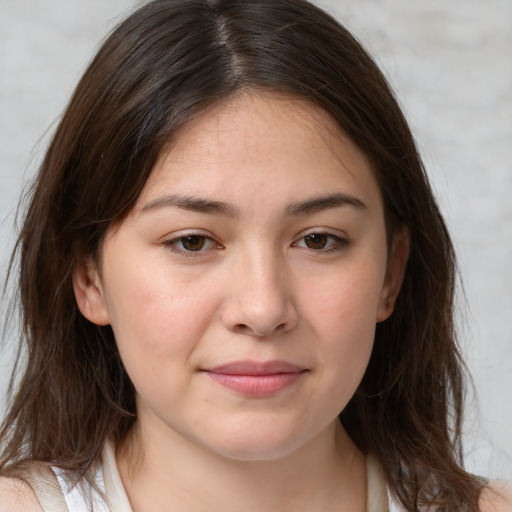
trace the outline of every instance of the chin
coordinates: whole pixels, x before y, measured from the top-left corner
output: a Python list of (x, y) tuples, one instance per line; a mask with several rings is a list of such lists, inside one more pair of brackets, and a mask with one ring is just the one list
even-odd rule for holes
[(291, 436), (290, 432), (279, 432), (278, 429), (267, 429), (263, 428), (255, 429), (254, 425), (249, 429), (240, 429), (230, 432), (231, 435), (226, 435), (214, 442), (207, 443), (210, 450), (227, 459), (242, 461), (270, 461), (284, 458), (299, 449), (306, 441), (300, 438), (297, 434)]

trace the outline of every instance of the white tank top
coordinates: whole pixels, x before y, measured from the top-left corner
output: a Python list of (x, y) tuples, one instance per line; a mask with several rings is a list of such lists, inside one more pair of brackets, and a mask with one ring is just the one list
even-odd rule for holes
[[(69, 512), (133, 512), (131, 507), (116, 464), (115, 453), (112, 443), (107, 442), (102, 452), (101, 463), (94, 472), (91, 478), (94, 485), (84, 480), (74, 486), (75, 480), (73, 475), (58, 468), (53, 468), (64, 497)], [(366, 459), (367, 477), (367, 512), (400, 512), (401, 510), (390, 497), (386, 487), (383, 471), (375, 458), (368, 455)]]

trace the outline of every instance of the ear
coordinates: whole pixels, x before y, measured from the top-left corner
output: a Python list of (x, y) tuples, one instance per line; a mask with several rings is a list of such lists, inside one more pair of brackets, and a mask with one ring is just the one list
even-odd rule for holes
[(410, 250), (410, 244), (409, 233), (406, 227), (401, 227), (394, 235), (387, 265), (386, 273), (382, 289), (376, 318), (377, 322), (381, 322), (390, 317), (394, 309), (396, 299), (401, 288), (405, 272)]
[(78, 307), (85, 318), (97, 325), (106, 325), (110, 324), (110, 320), (103, 287), (100, 278), (96, 263), (90, 258), (88, 258), (77, 265), (73, 273), (73, 288)]

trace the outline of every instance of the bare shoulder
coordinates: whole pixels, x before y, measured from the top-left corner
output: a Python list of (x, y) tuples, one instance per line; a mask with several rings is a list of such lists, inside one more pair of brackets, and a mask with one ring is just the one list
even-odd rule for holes
[(488, 487), (483, 490), (481, 495), (479, 504), (481, 512), (512, 512), (512, 484), (500, 481), (495, 481), (490, 483)]
[(12, 478), (0, 477), (0, 512), (44, 512), (38, 500), (30, 486), (21, 480)]

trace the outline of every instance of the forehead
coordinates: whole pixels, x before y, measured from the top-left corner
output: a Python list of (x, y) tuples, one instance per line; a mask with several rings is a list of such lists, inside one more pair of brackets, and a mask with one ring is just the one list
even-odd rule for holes
[(162, 152), (139, 199), (138, 206), (164, 193), (174, 192), (205, 196), (230, 196), (229, 200), (249, 200), (248, 190), (255, 192), (263, 187), (266, 191), (279, 190), (289, 195), (311, 193), (324, 194), (330, 187), (338, 186), (349, 190), (380, 195), (367, 158), (341, 130), (332, 118), (320, 108), (305, 100), (277, 94), (251, 91), (243, 93), (216, 106), (188, 125), (173, 144)]
[[(348, 147), (359, 152), (353, 143), (342, 131), (332, 117), (319, 107), (309, 101), (289, 95), (270, 92), (247, 90), (216, 105), (197, 119), (189, 123), (173, 143), (163, 150), (155, 170), (165, 161), (175, 161), (181, 158), (193, 158), (200, 155), (207, 156), (207, 146), (216, 151), (223, 150), (230, 153), (240, 149), (237, 144), (243, 144), (243, 149), (249, 149), (262, 142), (262, 133), (267, 146), (282, 150), (294, 146), (307, 150), (309, 145), (304, 146), (302, 138), (306, 138), (315, 144), (335, 151), (341, 147)], [(203, 148), (200, 154), (195, 150), (199, 147)], [(300, 131), (301, 138), (296, 138)], [(237, 136), (242, 133), (243, 139)]]

